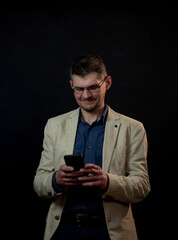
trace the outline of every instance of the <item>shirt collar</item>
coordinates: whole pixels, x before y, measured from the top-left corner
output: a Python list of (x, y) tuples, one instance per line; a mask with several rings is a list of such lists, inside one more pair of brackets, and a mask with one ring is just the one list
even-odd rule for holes
[[(106, 104), (105, 107), (102, 113), (99, 118), (95, 121), (97, 123), (101, 121), (102, 121), (103, 125), (106, 121), (106, 119), (108, 112), (108, 107)], [(81, 114), (81, 108), (79, 111), (79, 121), (84, 122), (84, 121)]]

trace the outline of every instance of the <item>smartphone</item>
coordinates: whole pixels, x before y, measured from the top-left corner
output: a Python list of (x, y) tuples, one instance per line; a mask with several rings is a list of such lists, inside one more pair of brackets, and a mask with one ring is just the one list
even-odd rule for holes
[(82, 155), (65, 155), (64, 158), (65, 162), (67, 166), (72, 166), (74, 169), (76, 171), (81, 170), (79, 169), (84, 168), (84, 160)]

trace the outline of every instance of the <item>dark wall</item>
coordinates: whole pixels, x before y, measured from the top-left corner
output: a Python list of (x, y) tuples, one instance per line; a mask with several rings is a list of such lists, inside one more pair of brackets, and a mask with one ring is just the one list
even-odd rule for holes
[(4, 213), (3, 219), (5, 232), (8, 237), (15, 236), (19, 239), (42, 239), (49, 202), (36, 196), (33, 189), (33, 178), (38, 165), (42, 148), (43, 132), (47, 119), (77, 107), (69, 83), (69, 66), (76, 56), (85, 53), (91, 53), (101, 55), (113, 80), (113, 84), (107, 95), (107, 102), (114, 110), (143, 122), (147, 132), (149, 145), (148, 164), (152, 190), (148, 197), (142, 202), (134, 205), (133, 208), (139, 239), (148, 240), (153, 236), (160, 236), (162, 229), (163, 213), (167, 211), (165, 206), (163, 212), (161, 204), (166, 202), (170, 195), (168, 176), (170, 174), (168, 166), (174, 169), (175, 160), (175, 133), (177, 72), (176, 68), (177, 52), (177, 36), (176, 13), (173, 6), (161, 5), (148, 6), (138, 10), (137, 6), (128, 9), (115, 4), (90, 1), (84, 1), (75, 7), (75, 3), (52, 4), (48, 5), (43, 2), (39, 4), (27, 1), (27, 6), (21, 6), (15, 3), (0, 9), (0, 54), (1, 68), (0, 72), (1, 142), (1, 165), (2, 169), (1, 196), (3, 202), (2, 209)]

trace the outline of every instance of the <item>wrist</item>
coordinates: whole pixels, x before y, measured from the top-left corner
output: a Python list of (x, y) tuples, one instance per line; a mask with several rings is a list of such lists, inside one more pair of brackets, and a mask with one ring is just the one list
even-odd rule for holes
[(57, 171), (55, 172), (54, 173), (52, 179), (52, 186), (54, 190), (56, 193), (60, 193), (64, 191), (64, 188), (61, 186), (57, 184), (56, 179), (56, 175)]
[(109, 185), (109, 178), (108, 174), (106, 174), (107, 178), (107, 182), (104, 188), (102, 190), (101, 188), (101, 193), (105, 193), (108, 189)]

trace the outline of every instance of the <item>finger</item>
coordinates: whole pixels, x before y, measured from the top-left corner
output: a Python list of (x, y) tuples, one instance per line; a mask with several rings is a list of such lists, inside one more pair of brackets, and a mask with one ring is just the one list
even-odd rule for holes
[(78, 178), (63, 178), (63, 182), (66, 183), (71, 183), (78, 182)]
[(74, 168), (70, 166), (64, 165), (63, 165), (60, 167), (60, 171), (61, 170), (65, 172), (70, 172), (74, 171)]
[(101, 185), (101, 181), (95, 181), (93, 182), (86, 182), (82, 183), (83, 186), (94, 187), (94, 186), (97, 187)]
[(86, 176), (87, 175), (80, 177), (78, 177), (79, 182), (80, 181), (90, 181), (88, 182), (101, 180), (103, 179), (102, 175), (92, 175)]
[(87, 172), (89, 177), (90, 174), (91, 175), (102, 175), (102, 171), (99, 167), (99, 169), (89, 168), (87, 169), (81, 169), (81, 172), (86, 174)]
[(94, 168), (95, 169), (100, 169), (100, 166), (94, 164), (88, 163), (89, 164), (85, 164), (85, 168), (84, 169)]
[(66, 172), (65, 173), (63, 176), (64, 177), (72, 178), (79, 177), (84, 175), (84, 173), (79, 171), (74, 171), (70, 173)]

